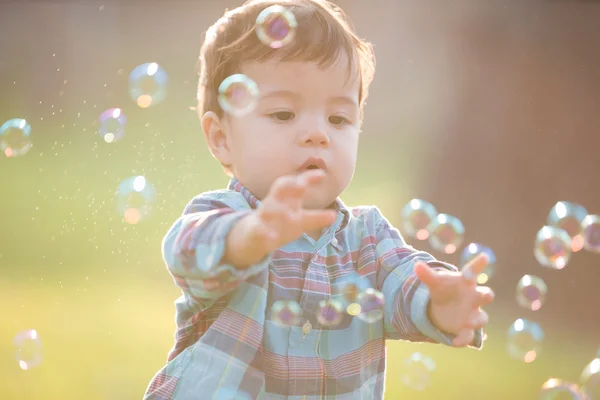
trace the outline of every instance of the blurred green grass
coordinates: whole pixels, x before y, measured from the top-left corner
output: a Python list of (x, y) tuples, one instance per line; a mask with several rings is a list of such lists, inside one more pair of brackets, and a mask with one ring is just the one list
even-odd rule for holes
[[(47, 282), (24, 279), (17, 281), (0, 280), (0, 304), (12, 306), (3, 307), (3, 317), (0, 321), (0, 373), (4, 381), (0, 388), (0, 399), (72, 399), (103, 400), (140, 399), (151, 377), (163, 365), (168, 351), (173, 344), (174, 324), (173, 300), (180, 294), (165, 272), (164, 279), (141, 280), (129, 275), (106, 275), (83, 282)], [(499, 322), (488, 330), (488, 338), (484, 350), (456, 349), (438, 345), (388, 341), (388, 358), (386, 399), (536, 399), (537, 388), (551, 375), (574, 380), (592, 355), (574, 341), (546, 343), (542, 355), (531, 365), (509, 359), (504, 350), (504, 330)], [(438, 365), (429, 387), (422, 393), (404, 387), (399, 378), (402, 360), (415, 351), (420, 351), (432, 357)], [(23, 372), (16, 362), (12, 340), (17, 332), (29, 328), (36, 328), (42, 341), (44, 360), (38, 368)], [(504, 316), (497, 316), (499, 320), (510, 321)]]

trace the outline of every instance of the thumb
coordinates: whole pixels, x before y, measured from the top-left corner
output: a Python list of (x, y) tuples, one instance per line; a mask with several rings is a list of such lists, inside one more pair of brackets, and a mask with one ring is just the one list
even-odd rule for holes
[(429, 287), (430, 289), (436, 285), (437, 281), (437, 277), (435, 271), (424, 262), (420, 261), (417, 261), (414, 267), (414, 270), (419, 280)]

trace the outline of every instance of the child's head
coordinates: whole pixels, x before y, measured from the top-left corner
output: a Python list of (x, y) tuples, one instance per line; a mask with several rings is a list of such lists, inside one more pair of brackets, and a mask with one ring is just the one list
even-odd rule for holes
[[(340, 8), (323, 0), (250, 0), (240, 7), (228, 12), (208, 30), (200, 55), (200, 78), (198, 90), (198, 111), (211, 153), (219, 160), (229, 174), (234, 176), (256, 196), (261, 200), (266, 195), (273, 181), (282, 175), (297, 174), (301, 166), (312, 156), (324, 160), (327, 177), (310, 195), (305, 204), (309, 208), (325, 208), (342, 193), (352, 178), (356, 161), (359, 135), (365, 101), (375, 68), (375, 59), (371, 45), (357, 38)], [(262, 43), (255, 34), (255, 21), (262, 10), (273, 5), (282, 5), (294, 14), (297, 24), (294, 40), (281, 48), (274, 49)], [(223, 111), (218, 102), (218, 89), (224, 78), (240, 72), (256, 82), (260, 92), (256, 108), (243, 117), (235, 117)]]

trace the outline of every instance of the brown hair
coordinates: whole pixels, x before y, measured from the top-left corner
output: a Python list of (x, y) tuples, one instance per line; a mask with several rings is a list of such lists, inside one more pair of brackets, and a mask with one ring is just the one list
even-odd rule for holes
[[(375, 70), (375, 58), (372, 45), (357, 36), (350, 21), (339, 7), (325, 0), (248, 0), (241, 6), (224, 14), (218, 21), (207, 30), (205, 40), (201, 48), (197, 67), (199, 75), (199, 81), (197, 93), (197, 112), (200, 117), (208, 111), (213, 111), (220, 117), (224, 114), (218, 102), (218, 89), (222, 81), (229, 76), (238, 73), (243, 63), (249, 61), (265, 61), (276, 58), (282, 61), (305, 61), (316, 62), (322, 67), (328, 67), (335, 63), (344, 52), (348, 57), (348, 74), (356, 70), (360, 77), (359, 100), (362, 121), (362, 111)], [(255, 32), (255, 23), (258, 16), (265, 8), (275, 5), (283, 6), (293, 13), (297, 21), (296, 34), (290, 43), (278, 49), (272, 49), (261, 42)]]

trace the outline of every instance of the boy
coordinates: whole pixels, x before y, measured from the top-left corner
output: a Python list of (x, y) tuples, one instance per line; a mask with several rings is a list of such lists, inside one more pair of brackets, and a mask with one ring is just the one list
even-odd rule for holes
[[(209, 149), (232, 179), (227, 189), (204, 193), (193, 199), (163, 240), (163, 256), (170, 272), (183, 294), (176, 302), (177, 339), (166, 364), (149, 383), (144, 399), (383, 399), (386, 338), (481, 348), (482, 328), (489, 319), (481, 307), (493, 301), (491, 289), (477, 286), (475, 279), (488, 262), (484, 255), (476, 258), (459, 273), (455, 268), (409, 246), (374, 206), (348, 207), (338, 198), (353, 178), (363, 109), (374, 70), (375, 59), (370, 45), (357, 37), (339, 8), (322, 0), (253, 0), (226, 14), (208, 32), (200, 54), (201, 70), (198, 94), (198, 110)], [(383, 319), (371, 323), (346, 314), (336, 326), (323, 326), (315, 316), (319, 303), (339, 293), (340, 286), (351, 273), (357, 273), (385, 296)], [(258, 13), (275, 4), (283, 5), (294, 13), (298, 27), (293, 41), (280, 49), (272, 49), (260, 42), (253, 30)], [(260, 93), (255, 110), (236, 118), (223, 112), (217, 100), (219, 85), (227, 76), (240, 73), (257, 83)], [(296, 301), (301, 307), (300, 321), (289, 326), (274, 323), (271, 306), (278, 300)]]

